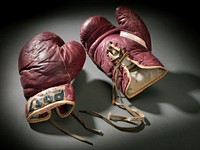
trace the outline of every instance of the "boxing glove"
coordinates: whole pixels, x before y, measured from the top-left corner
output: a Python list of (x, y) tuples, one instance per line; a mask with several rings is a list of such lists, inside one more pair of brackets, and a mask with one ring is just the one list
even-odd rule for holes
[[(150, 34), (145, 24), (139, 15), (133, 10), (126, 6), (118, 6), (116, 9), (115, 16), (118, 23), (118, 27), (112, 24), (112, 23), (102, 16), (92, 16), (87, 19), (81, 26), (80, 31), (80, 38), (81, 42), (88, 54), (91, 59), (113, 82), (112, 103), (117, 105), (121, 107), (126, 107), (122, 104), (121, 93), (128, 98), (132, 98), (133, 97), (160, 79), (166, 74), (167, 70), (161, 62), (153, 55), (152, 51)], [(145, 116), (140, 112), (136, 112), (135, 116), (140, 116), (139, 118), (143, 120)], [(117, 94), (121, 102), (116, 102)], [(131, 111), (127, 106), (128, 111), (133, 113), (135, 111)], [(113, 116), (114, 119), (119, 119), (119, 117)]]
[[(72, 85), (74, 80), (81, 70), (84, 64), (86, 58), (86, 54), (81, 44), (75, 41), (70, 41), (66, 43), (57, 35), (51, 32), (41, 32), (28, 41), (23, 47), (20, 52), (18, 61), (18, 65), (21, 83), (23, 90), (24, 96), (27, 101), (25, 112), (28, 123), (35, 123), (49, 120), (56, 126), (61, 130), (65, 132), (55, 121), (51, 119), (51, 110), (55, 109), (59, 117), (64, 118), (73, 113), (75, 105), (75, 93)], [(82, 140), (81, 137), (75, 136), (76, 139)], [(66, 132), (71, 135), (67, 130)]]

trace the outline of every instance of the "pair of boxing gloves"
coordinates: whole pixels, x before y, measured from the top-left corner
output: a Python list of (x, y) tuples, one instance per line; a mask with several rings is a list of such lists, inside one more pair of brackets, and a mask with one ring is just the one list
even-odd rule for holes
[(102, 16), (93, 16), (89, 18), (81, 25), (80, 32), (80, 39), (81, 43), (74, 41), (65, 42), (57, 35), (51, 32), (43, 32), (36, 35), (25, 44), (20, 52), (18, 65), (21, 83), (24, 95), (27, 101), (25, 113), (28, 123), (35, 123), (49, 120), (51, 117), (51, 110), (55, 109), (59, 117), (64, 118), (71, 114), (75, 106), (75, 92), (73, 88), (73, 82), (82, 69), (86, 59), (86, 55), (87, 53), (92, 60), (113, 82), (112, 103), (124, 108), (134, 116), (135, 118), (125, 117), (118, 115), (109, 114), (110, 118), (109, 119), (117, 120), (121, 119), (125, 121), (128, 120), (144, 122), (144, 115), (138, 111), (124, 105), (121, 97), (121, 93), (128, 98), (132, 98), (146, 88), (154, 83), (165, 75), (167, 71), (163, 65), (152, 53), (151, 40), (149, 32), (145, 24), (136, 12), (128, 7), (124, 6), (120, 6), (116, 8), (116, 19), (118, 23), (118, 28)]

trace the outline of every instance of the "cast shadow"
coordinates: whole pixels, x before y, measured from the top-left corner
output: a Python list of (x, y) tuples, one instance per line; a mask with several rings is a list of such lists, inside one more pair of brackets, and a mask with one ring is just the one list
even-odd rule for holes
[(155, 114), (160, 114), (162, 113), (160, 109), (158, 104), (161, 103), (165, 103), (173, 105), (173, 106), (182, 111), (188, 113), (198, 113), (200, 110), (200, 105), (198, 101), (190, 95), (191, 92), (195, 90), (199, 90), (200, 88), (200, 78), (194, 75), (185, 73), (176, 73), (168, 72), (165, 77), (161, 79), (140, 93), (136, 96), (128, 100), (132, 103), (132, 105), (137, 107), (141, 109), (142, 110)]
[(83, 70), (82, 70), (74, 82), (74, 87), (76, 94), (76, 100), (77, 98), (76, 108), (80, 110), (94, 110), (98, 112), (101, 112), (107, 109), (111, 106), (111, 97), (112, 85), (109, 83), (105, 81), (99, 79), (95, 79), (88, 82), (87, 79), (87, 75), (85, 71)]
[[(79, 110), (91, 110), (96, 111), (100, 113), (105, 110), (112, 105), (111, 102), (111, 88), (112, 88), (110, 84), (104, 81), (100, 80), (96, 80), (96, 79), (89, 82), (87, 82), (87, 77), (86, 73), (83, 69), (76, 78), (73, 84), (74, 89), (76, 97), (76, 103), (75, 107), (74, 112), (79, 115), (87, 126), (91, 128), (96, 128), (93, 117), (89, 115), (85, 115), (81, 113), (79, 113)], [(83, 128), (83, 126), (71, 115), (66, 118), (62, 119), (58, 117), (54, 110), (53, 112), (52, 110), (52, 115), (55, 121), (63, 127), (72, 132), (81, 136), (92, 136), (95, 134)], [(30, 124), (30, 127), (34, 130), (38, 132), (47, 134), (56, 135), (65, 135), (55, 127), (48, 121), (44, 122)]]
[[(103, 80), (98, 80), (96, 79), (89, 82), (87, 82), (87, 75), (85, 71), (83, 69), (80, 74), (76, 79), (74, 83), (75, 90), (77, 95), (77, 104), (76, 106), (77, 110), (82, 110), (93, 111), (97, 112), (102, 115), (101, 113), (101, 112), (112, 109), (111, 108), (111, 107), (115, 109), (115, 111), (125, 111), (122, 109), (114, 106), (111, 102), (112, 87), (111, 83), (109, 83)], [(87, 124), (91, 127), (95, 128), (96, 127), (93, 120), (94, 120), (94, 117), (90, 115), (88, 115), (80, 114), (85, 118), (83, 118)], [(144, 129), (145, 125), (150, 125), (150, 124), (146, 117), (145, 120), (145, 124), (140, 125), (139, 127), (132, 131), (127, 131), (130, 132), (138, 132)], [(132, 124), (133, 125), (123, 122), (125, 123), (113, 122), (114, 123), (117, 125), (122, 126), (135, 126)], [(127, 116), (129, 116), (129, 113), (127, 113)], [(107, 117), (107, 115), (103, 115), (105, 117)]]
[[(182, 73), (176, 73), (168, 72), (165, 77), (161, 79), (151, 86), (146, 89), (142, 92), (133, 98), (129, 99), (130, 103), (134, 106), (141, 109), (141, 110), (149, 112), (153, 114), (162, 114), (158, 104), (161, 103), (171, 104), (182, 111), (188, 113), (198, 113), (200, 110), (200, 103), (188, 94), (192, 91), (200, 88), (200, 78), (196, 76), (190, 74)], [(112, 107), (111, 100), (111, 92), (112, 88), (111, 84), (105, 81), (96, 79), (92, 80), (88, 82), (86, 71), (82, 70), (75, 80), (73, 84), (76, 96), (76, 106), (74, 111), (79, 114), (87, 126), (92, 128), (96, 128), (94, 117), (80, 113), (79, 110), (90, 110), (95, 111), (100, 113), (111, 108)], [(54, 112), (52, 114), (57, 123), (61, 125), (72, 132), (84, 136), (93, 136), (94, 134), (90, 132), (85, 129), (70, 115), (69, 117), (62, 119), (58, 117)], [(30, 124), (31, 128), (36, 131), (47, 134), (65, 135), (57, 129), (48, 121), (34, 124)], [(145, 126), (141, 126), (141, 128), (133, 132), (138, 132), (142, 130)], [(146, 120), (147, 126), (151, 123)]]

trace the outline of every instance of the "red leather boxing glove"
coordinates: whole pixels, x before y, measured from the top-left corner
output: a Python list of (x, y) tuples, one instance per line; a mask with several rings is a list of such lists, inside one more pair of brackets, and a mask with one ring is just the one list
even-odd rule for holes
[[(166, 69), (156, 57), (152, 54), (151, 49), (151, 41), (148, 29), (140, 17), (136, 13), (136, 12), (125, 6), (120, 6), (116, 8), (116, 18), (120, 27), (116, 27), (110, 22), (105, 18), (101, 16), (93, 16), (87, 19), (82, 25), (80, 31), (80, 38), (82, 43), (88, 54), (95, 64), (103, 70), (116, 84), (123, 94), (130, 98), (134, 96), (158, 80), (165, 75)], [(119, 76), (117, 80), (115, 78), (115, 68), (119, 63), (120, 59), (124, 56), (125, 52), (127, 55), (122, 61), (119, 67)]]
[[(144, 22), (135, 11), (126, 6), (120, 6), (116, 8), (116, 18), (119, 26), (117, 27), (110, 22), (105, 18), (101, 16), (93, 16), (87, 19), (82, 25), (80, 29), (80, 39), (89, 56), (92, 60), (108, 77), (112, 79), (113, 83), (113, 94), (112, 103), (117, 105), (121, 107), (126, 107), (120, 102), (116, 102), (116, 98), (115, 94), (117, 93), (121, 100), (120, 91), (128, 98), (132, 98), (133, 97), (160, 79), (166, 74), (167, 70), (159, 60), (153, 55), (151, 45), (151, 40), (149, 32)], [(138, 115), (141, 119), (145, 117), (140, 112)], [(115, 116), (113, 117), (116, 119), (119, 117)]]
[[(80, 137), (70, 133), (58, 125), (55, 121), (51, 119), (51, 110), (55, 108), (59, 117), (64, 118), (71, 114), (77, 118), (75, 119), (79, 119), (73, 112), (75, 105), (75, 93), (72, 84), (74, 80), (81, 70), (85, 62), (86, 57), (86, 53), (81, 44), (75, 41), (70, 41), (66, 43), (57, 35), (53, 33), (49, 32), (41, 32), (28, 41), (21, 50), (18, 61), (19, 71), (21, 82), (23, 89), (24, 95), (27, 100), (26, 109), (26, 115), (28, 123), (35, 123), (43, 121), (49, 120), (62, 131), (80, 140), (85, 141)], [(84, 126), (83, 122), (79, 120)]]
[(24, 95), (27, 100), (26, 110), (26, 114), (28, 122), (32, 123), (37, 122), (44, 121), (49, 119), (51, 115), (51, 109), (56, 108), (58, 115), (62, 118), (67, 117), (74, 108), (75, 104), (75, 94), (72, 86), (72, 82), (79, 73), (83, 66), (86, 58), (85, 52), (81, 45), (77, 41), (72, 41), (65, 43), (60, 37), (53, 33), (49, 32), (42, 32), (35, 36), (29, 41), (25, 45), (22, 49), (19, 56), (19, 70), (22, 87), (23, 87)]

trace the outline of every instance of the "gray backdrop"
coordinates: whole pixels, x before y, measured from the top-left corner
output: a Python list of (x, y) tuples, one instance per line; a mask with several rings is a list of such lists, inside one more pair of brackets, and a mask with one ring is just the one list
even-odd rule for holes
[[(146, 126), (137, 132), (129, 133), (119, 131), (106, 123), (100, 119), (83, 114), (81, 115), (88, 125), (102, 130), (105, 136), (98, 136), (87, 131), (71, 116), (63, 120), (56, 118), (57, 121), (69, 130), (82, 136), (94, 143), (94, 147), (80, 142), (64, 134), (58, 130), (48, 122), (29, 125), (25, 119), (24, 112), (26, 101), (23, 94), (18, 72), (18, 59), (19, 53), (24, 44), (33, 36), (43, 31), (50, 31), (56, 33), (65, 41), (75, 40), (80, 42), (79, 35), (80, 25), (89, 17), (93, 15), (101, 15), (105, 17), (117, 26), (114, 14), (116, 6), (122, 3), (112, 1), (109, 5), (95, 4), (88, 4), (76, 6), (71, 6), (65, 3), (66, 7), (59, 7), (55, 9), (35, 15), (16, 21), (10, 22), (1, 28), (1, 44), (0, 59), (1, 63), (0, 67), (1, 71), (0, 78), (1, 82), (0, 121), (1, 132), (0, 149), (28, 149), (35, 150), (46, 149), (50, 150), (79, 149), (93, 149), (97, 150), (108, 149), (134, 149), (139, 150), (152, 149), (167, 150), (180, 149), (184, 150), (189, 149), (195, 150), (199, 149), (200, 145), (199, 139), (200, 135), (199, 129), (200, 125), (200, 86), (199, 35), (190, 23), (190, 19), (179, 16), (168, 10), (141, 4), (128, 3), (132, 9), (135, 9), (145, 22), (151, 34), (152, 42), (153, 52), (166, 67), (169, 71), (166, 76), (144, 91), (133, 98), (126, 101), (143, 112), (146, 116), (149, 122)], [(81, 110), (94, 110), (106, 116), (108, 112), (125, 113), (111, 104), (111, 80), (100, 71), (92, 62), (88, 56), (82, 70), (74, 82), (74, 86), (76, 94), (76, 111)]]

